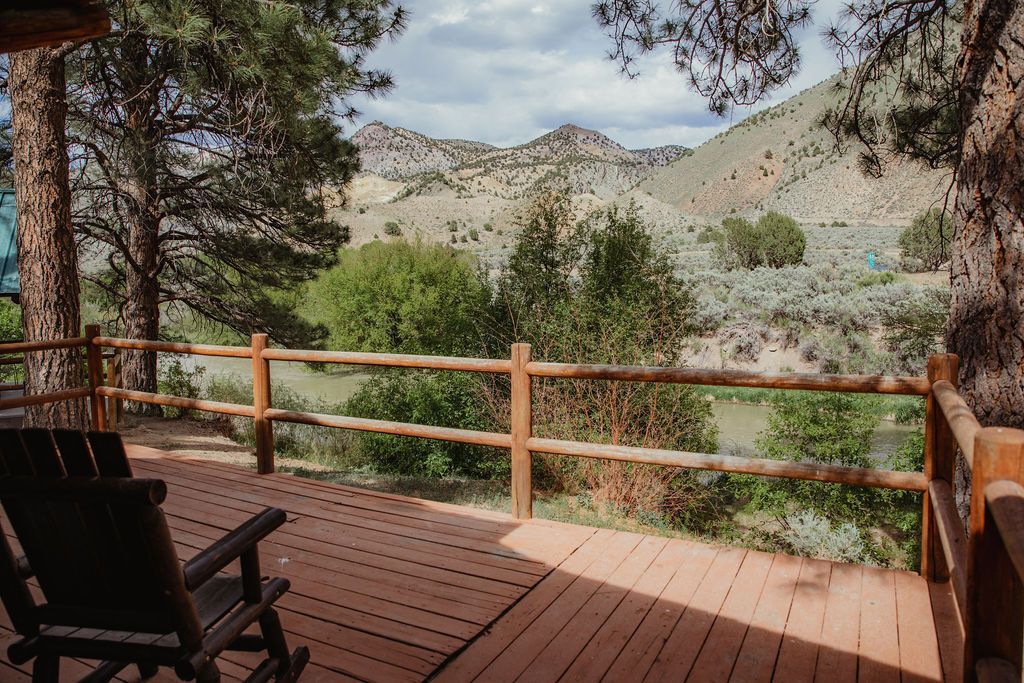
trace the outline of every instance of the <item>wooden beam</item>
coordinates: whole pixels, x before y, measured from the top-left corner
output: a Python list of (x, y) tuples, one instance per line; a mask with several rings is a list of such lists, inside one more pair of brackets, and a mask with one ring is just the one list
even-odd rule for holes
[(69, 41), (75, 42), (89, 40), (108, 34), (111, 29), (111, 22), (106, 10), (101, 5), (81, 0), (22, 0), (5, 3), (0, 9), (0, 53), (4, 53), (49, 46), (57, 46)]
[(910, 395), (927, 396), (931, 385), (926, 377), (916, 377), (851, 375), (835, 375), (804, 373), (765, 373), (737, 370), (725, 370), (648, 366), (589, 365), (547, 362), (530, 362), (526, 369), (531, 376), (544, 377), (673, 383), (716, 386), (738, 386), (755, 388)]
[(924, 491), (928, 485), (923, 473), (840, 466), (836, 465), (696, 453), (616, 445), (598, 444), (532, 437), (526, 443), (531, 452), (605, 459), (645, 464), (750, 474), (862, 486), (914, 491)]
[(511, 376), (511, 496), (513, 516), (518, 519), (532, 519), (532, 456), (527, 444), (532, 434), (532, 393), (531, 378), (524, 369), (531, 359), (531, 345), (516, 343), (511, 348), (512, 369)]

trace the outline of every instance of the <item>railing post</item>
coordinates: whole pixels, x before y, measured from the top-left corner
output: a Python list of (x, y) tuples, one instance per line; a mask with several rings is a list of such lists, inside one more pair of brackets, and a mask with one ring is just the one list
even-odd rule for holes
[(97, 394), (97, 387), (104, 385), (104, 380), (102, 356), (102, 348), (94, 344), (93, 340), (100, 335), (100, 326), (96, 324), (90, 324), (85, 327), (87, 342), (86, 347), (88, 378), (90, 392), (91, 428), (97, 431), (102, 431), (106, 429), (106, 419), (105, 400)]
[(263, 333), (252, 334), (251, 341), (253, 376), (253, 391), (254, 425), (256, 447), (257, 471), (261, 474), (273, 473), (275, 469), (273, 427), (271, 421), (265, 418), (265, 411), (271, 407), (271, 391), (269, 362), (262, 357), (262, 351), (268, 347), (268, 335)]
[(532, 381), (526, 370), (526, 365), (531, 361), (531, 345), (517, 342), (511, 346), (511, 435), (512, 439), (511, 456), (511, 495), (513, 516), (518, 519), (532, 519), (532, 457), (526, 443), (532, 434)]
[[(121, 422), (123, 415), (123, 399), (106, 398), (107, 426), (108, 431), (117, 431), (118, 426)], [(118, 388), (121, 386), (121, 369), (120, 354), (115, 353), (107, 362), (107, 367), (106, 380), (107, 386)]]
[(1022, 640), (1024, 636), (1024, 602), (1021, 598), (1022, 583), (1005, 549), (999, 531), (986, 508), (985, 488), (994, 481), (1010, 480), (1024, 485), (1024, 431), (1009, 428), (990, 427), (979, 430), (975, 439), (972, 474), (966, 620), (965, 625), (964, 681), (975, 681), (978, 661), (991, 658), (1007, 660), (1015, 669), (1016, 681), (1021, 679)]
[[(923, 470), (927, 480), (942, 479), (953, 485), (955, 468), (956, 446), (952, 432), (946, 419), (932, 392), (926, 398), (925, 413)], [(935, 581), (948, 579), (949, 575), (937, 530), (929, 492), (923, 494), (921, 554), (920, 571), (923, 577)], [(958, 357), (954, 354), (934, 354), (929, 357), (927, 365), (927, 376), (930, 386), (941, 379), (957, 385)]]

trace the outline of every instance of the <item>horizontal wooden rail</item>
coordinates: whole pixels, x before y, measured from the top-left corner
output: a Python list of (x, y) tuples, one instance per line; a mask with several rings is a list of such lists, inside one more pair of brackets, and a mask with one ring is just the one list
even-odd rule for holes
[(402, 436), (416, 437), (509, 449), (511, 448), (511, 434), (477, 431), (371, 419), (292, 411), (277, 409), (267, 409), (264, 413), (265, 418), (270, 420), (388, 434)]
[(77, 337), (64, 339), (22, 342), (16, 342), (0, 344), (0, 354), (10, 354), (60, 349), (87, 346), (88, 340), (84, 337)]
[(695, 453), (658, 449), (609, 445), (532, 437), (526, 441), (529, 451), (563, 455), (615, 460), (636, 463), (800, 479), (852, 485), (924, 492), (928, 483), (921, 472), (904, 472), (823, 464)]
[(0, 410), (14, 408), (73, 400), (89, 397), (92, 391), (87, 387), (72, 389), (29, 395), (0, 399)]
[(532, 362), (526, 365), (526, 371), (530, 376), (541, 377), (651, 382), (774, 389), (891, 394), (927, 396), (930, 386), (926, 377), (831, 375), (801, 373), (764, 373), (736, 370), (723, 370), (646, 366), (587, 365), (545, 362)]
[(287, 361), (313, 363), (326, 363), (381, 366), (507, 374), (511, 372), (511, 361), (503, 359), (485, 359), (421, 355), (298, 350), (269, 348), (261, 352), (261, 359), (273, 361)]
[(951, 382), (945, 380), (941, 380), (934, 383), (933, 388), (934, 396), (944, 415), (966, 461), (968, 465), (972, 467), (975, 437), (982, 427), (972, 411)]
[(966, 609), (967, 589), (966, 583), (968, 568), (968, 546), (963, 524), (958, 513), (953, 493), (949, 482), (939, 479), (934, 479), (929, 484), (929, 496), (934, 515), (936, 528), (958, 607), (963, 615)]
[(98, 396), (150, 404), (162, 405), (191, 410), (196, 410), (245, 417), (254, 417), (255, 413), (252, 406), (188, 398), (147, 392), (136, 391), (104, 386), (100, 386), (95, 389)]
[(92, 342), (95, 346), (125, 349), (142, 350), (206, 356), (246, 358), (252, 358), (252, 352), (250, 347), (199, 344), (168, 342), (128, 339), (108, 337), (95, 337)]
[(25, 387), (23, 383), (0, 383), (0, 391), (12, 391), (23, 390)]
[(984, 494), (987, 507), (995, 522), (1004, 547), (1020, 579), (1024, 582), (1024, 487), (1015, 481), (1003, 479), (993, 482), (986, 486)]

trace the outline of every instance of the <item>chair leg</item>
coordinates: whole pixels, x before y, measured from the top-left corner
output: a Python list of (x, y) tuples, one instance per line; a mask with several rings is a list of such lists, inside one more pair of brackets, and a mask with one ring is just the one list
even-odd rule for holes
[(298, 647), (294, 653), (289, 653), (286, 640), (279, 616), (273, 608), (268, 608), (260, 617), (259, 621), (269, 657), (277, 660), (278, 664), (273, 678), (281, 683), (289, 683), (297, 681), (309, 660), (309, 652), (307, 647)]
[(278, 659), (279, 665), (276, 673), (279, 678), (286, 673), (290, 665), (290, 657), (287, 644), (279, 616), (273, 608), (267, 608), (260, 617), (259, 622), (269, 657)]
[(206, 664), (197, 672), (196, 679), (197, 683), (219, 683), (221, 678), (221, 674), (215, 662), (211, 661)]
[(156, 676), (159, 670), (158, 666), (154, 664), (143, 664), (141, 663), (137, 665), (141, 679), (147, 679)]
[(33, 683), (58, 683), (59, 675), (59, 657), (51, 655), (40, 655), (35, 658), (33, 665), (32, 679)]

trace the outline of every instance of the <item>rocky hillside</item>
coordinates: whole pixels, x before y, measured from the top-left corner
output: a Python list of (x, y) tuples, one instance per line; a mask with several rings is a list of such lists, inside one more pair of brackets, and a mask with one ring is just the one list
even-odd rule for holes
[(461, 140), (451, 140), (435, 139), (406, 129), (388, 126), (378, 121), (374, 121), (353, 134), (352, 141), (360, 147), (361, 172), (393, 180), (408, 178), (424, 173), (447, 171), (495, 148), (485, 143)]
[(410, 131), (374, 122), (357, 132), (352, 140), (359, 145), (363, 172), (388, 179), (409, 181), (403, 197), (451, 194), (462, 198), (481, 195), (513, 200), (523, 199), (546, 187), (568, 187), (575, 194), (590, 194), (609, 200), (630, 189), (657, 167), (662, 166), (688, 152), (686, 148), (675, 145), (631, 151), (599, 132), (568, 124), (524, 144), (509, 148), (497, 148), (489, 145), (459, 140), (438, 140)]
[(833, 92), (834, 79), (829, 79), (778, 105), (751, 116), (645, 179), (637, 189), (688, 214), (713, 218), (736, 212), (751, 214), (774, 208), (807, 223), (839, 221), (875, 224), (903, 223), (931, 205), (944, 193), (950, 179), (943, 172), (927, 170), (912, 164), (890, 164), (881, 179), (866, 178), (858, 169), (856, 147), (837, 151), (829, 133), (816, 125), (826, 108), (835, 105), (839, 96)]

